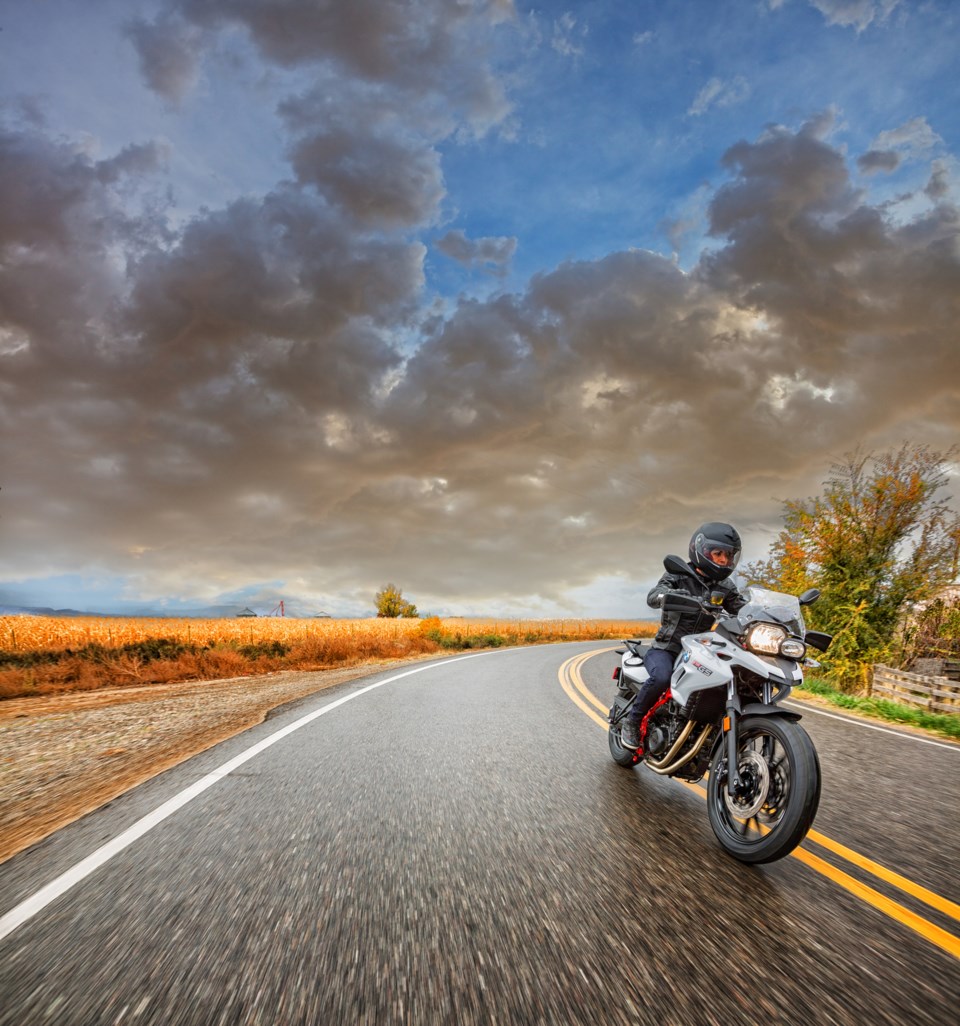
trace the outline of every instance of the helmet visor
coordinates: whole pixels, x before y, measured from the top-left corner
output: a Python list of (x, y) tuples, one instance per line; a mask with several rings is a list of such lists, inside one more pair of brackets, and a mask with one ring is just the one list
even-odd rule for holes
[(740, 554), (740, 548), (721, 541), (703, 538), (698, 546), (700, 555), (704, 560), (721, 569), (731, 570), (736, 567)]

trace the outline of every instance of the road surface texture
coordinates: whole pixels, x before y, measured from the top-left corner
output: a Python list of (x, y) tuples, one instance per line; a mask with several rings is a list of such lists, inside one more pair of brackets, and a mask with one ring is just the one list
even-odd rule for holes
[(815, 840), (777, 864), (751, 869), (723, 854), (712, 837), (701, 792), (648, 771), (615, 766), (593, 710), (612, 696), (610, 643), (593, 642), (504, 650), (436, 661), (348, 683), (278, 709), (265, 722), (152, 779), (0, 866), (0, 1022), (1, 1026), (159, 1024), (551, 1024), (942, 1024), (956, 1021), (960, 984), (958, 862), (960, 749), (801, 708), (821, 758), (824, 782)]

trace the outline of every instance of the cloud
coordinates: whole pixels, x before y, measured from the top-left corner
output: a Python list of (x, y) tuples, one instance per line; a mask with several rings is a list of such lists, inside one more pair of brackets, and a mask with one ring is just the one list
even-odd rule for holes
[(867, 175), (877, 172), (888, 172), (896, 170), (902, 162), (899, 154), (891, 150), (872, 149), (858, 157), (857, 163), (860, 170)]
[(562, 56), (575, 58), (584, 55), (584, 42), (589, 30), (587, 25), (578, 23), (577, 19), (570, 12), (565, 12), (559, 19), (554, 20), (551, 47)]
[[(7, 135), (0, 197), (13, 181), (35, 183), (43, 204), (27, 193), (0, 209), (5, 254), (31, 247), (31, 261), (4, 271), (0, 354), (8, 386), (1, 390), (5, 521), (20, 550), (46, 553), (49, 572), (108, 564), (122, 569), (144, 594), (184, 594), (183, 566), (189, 565), (198, 599), (255, 581), (312, 581), (318, 605), (366, 609), (371, 588), (392, 577), (425, 609), (461, 594), (465, 603), (558, 603), (602, 573), (615, 574), (626, 550), (652, 566), (682, 526), (709, 516), (734, 519), (749, 534), (775, 519), (778, 499), (808, 474), (812, 481), (854, 439), (879, 439), (930, 424), (960, 430), (960, 358), (949, 345), (958, 319), (960, 214), (943, 188), (907, 222), (893, 223), (852, 184), (844, 153), (830, 141), (830, 118), (815, 118), (796, 130), (777, 125), (728, 149), (724, 162), (731, 179), (708, 198), (714, 249), (687, 273), (659, 254), (635, 249), (560, 265), (515, 293), (459, 302), (444, 316), (423, 307), (423, 246), (359, 227), (349, 205), (339, 210), (311, 187), (292, 182), (199, 215), (174, 235), (161, 221), (133, 219), (115, 189), (120, 173), (144, 182), (157, 173), (148, 160), (97, 160), (32, 136)], [(442, 245), (458, 259), (477, 262), (485, 251), (506, 259), (512, 240), (473, 239), (451, 230)], [(938, 163), (930, 181), (943, 184), (946, 170)], [(117, 270), (116, 247), (129, 254)]]
[(518, 239), (514, 237), (483, 237), (470, 240), (462, 230), (451, 230), (435, 242), (436, 248), (465, 267), (492, 267), (501, 272), (505, 272), (516, 250)]
[(298, 141), (292, 149), (291, 162), (299, 182), (312, 184), (335, 206), (349, 211), (359, 224), (391, 228), (416, 225), (433, 220), (438, 214), (440, 203), (445, 193), (438, 151), (415, 142), (409, 143), (398, 137), (380, 136), (345, 127), (318, 131)]
[(152, 90), (175, 106), (179, 106), (194, 86), (198, 78), (201, 53), (203, 45), (203, 35), (197, 27), (171, 15), (161, 14), (153, 23), (141, 18), (130, 20), (125, 31), (132, 42), (139, 56), (141, 72), (147, 84)]
[[(183, 1), (178, 16), (203, 36), (241, 25), (271, 62), (318, 60), (309, 86), (284, 98), (278, 112), (291, 172), (273, 187), (173, 221), (165, 191), (166, 146), (149, 139), (104, 155), (26, 123), (0, 134), (0, 455), (11, 566), (26, 576), (110, 566), (143, 595), (188, 594), (205, 599), (257, 581), (286, 581), (325, 607), (368, 609), (374, 588), (392, 577), (425, 610), (456, 594), (475, 607), (562, 603), (602, 573), (615, 579), (625, 562), (650, 567), (701, 519), (735, 519), (748, 537), (776, 519), (780, 501), (858, 440), (955, 437), (960, 427), (958, 317), (960, 217), (936, 136), (922, 118), (882, 133), (858, 160), (833, 141), (829, 114), (794, 128), (776, 125), (726, 150), (723, 186), (702, 190), (712, 245), (686, 272), (662, 255), (635, 248), (545, 269), (516, 292), (433, 305), (425, 289), (422, 231), (443, 216), (442, 152), (476, 113), (459, 88), (445, 99), (438, 75), (469, 55), (464, 34), (471, 16), (492, 25), (494, 7), (477, 7), (473, 15), (430, 3), (421, 39), (395, 20), (396, 5), (355, 8), (372, 19), (369, 39), (347, 18), (351, 5), (298, 7), (300, 22), (260, 24), (254, 3)], [(850, 172), (892, 160), (877, 153), (931, 161), (928, 179), (896, 222)], [(506, 267), (518, 240), (452, 229), (435, 243), (440, 251), (469, 267)], [(410, 68), (385, 46), (392, 37), (408, 59), (433, 41), (434, 68)], [(734, 80), (703, 95), (703, 111), (734, 99), (747, 87)], [(490, 69), (482, 52), (464, 70), (464, 82), (482, 83)]]
[(234, 29), (244, 30), (264, 61), (279, 68), (328, 67), (341, 76), (406, 91), (419, 97), (432, 92), (457, 108), (475, 131), (481, 134), (505, 119), (511, 111), (503, 86), (485, 59), (491, 31), (514, 19), (512, 0), (476, 0), (467, 4), (451, 4), (443, 0), (419, 0), (413, 13), (405, 0), (353, 0), (349, 3), (318, 4), (301, 0), (278, 0), (266, 6), (259, 0), (167, 0), (166, 8), (155, 23), (134, 22), (130, 29), (147, 83), (164, 96), (181, 100), (196, 77), (201, 48), (210, 44), (218, 34)]
[(864, 174), (871, 174), (879, 171), (888, 172), (896, 170), (904, 160), (926, 159), (930, 151), (943, 146), (943, 140), (931, 127), (924, 117), (916, 117), (896, 128), (879, 133), (871, 145), (871, 149), (858, 158), (858, 167)]
[(901, 0), (810, 0), (811, 4), (823, 14), (828, 24), (855, 27), (858, 33), (865, 29), (876, 20), (881, 22), (885, 21)]
[(950, 177), (948, 165), (945, 161), (939, 160), (933, 162), (931, 176), (923, 191), (932, 201), (938, 201), (944, 199), (949, 195), (950, 187)]
[(894, 129), (881, 132), (873, 142), (872, 148), (879, 151), (900, 150), (911, 156), (922, 154), (942, 144), (943, 140), (931, 127), (924, 117), (916, 117)]
[(703, 87), (697, 95), (687, 112), (690, 116), (701, 116), (713, 106), (723, 108), (735, 105), (744, 101), (749, 97), (751, 90), (749, 85), (741, 75), (727, 81), (715, 77), (711, 78)]

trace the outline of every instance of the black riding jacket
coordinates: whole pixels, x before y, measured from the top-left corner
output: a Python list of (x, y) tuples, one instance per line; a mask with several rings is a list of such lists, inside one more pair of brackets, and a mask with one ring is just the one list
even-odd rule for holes
[[(708, 601), (712, 591), (724, 592), (723, 610), (736, 614), (746, 603), (746, 598), (729, 579), (718, 583), (711, 582), (701, 577), (691, 568), (691, 575), (665, 572), (648, 595), (647, 602), (651, 607), (661, 608), (664, 592), (680, 592)], [(684, 611), (671, 611), (662, 613), (661, 626), (651, 647), (667, 650), (676, 656), (682, 649), (680, 639), (687, 635), (709, 630), (715, 621), (715, 617), (708, 612)]]

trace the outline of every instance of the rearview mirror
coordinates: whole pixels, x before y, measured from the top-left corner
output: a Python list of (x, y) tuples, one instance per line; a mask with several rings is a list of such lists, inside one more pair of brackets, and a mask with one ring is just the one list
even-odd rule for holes
[(813, 631), (807, 631), (803, 637), (807, 645), (823, 652), (827, 650), (832, 640), (832, 635), (823, 632)]
[(675, 555), (668, 555), (663, 559), (663, 564), (666, 570), (671, 573), (680, 575), (693, 576), (693, 572), (687, 563), (679, 557)]
[(814, 588), (812, 588), (805, 591), (798, 599), (800, 605), (809, 605), (815, 602), (821, 595), (821, 590)]

